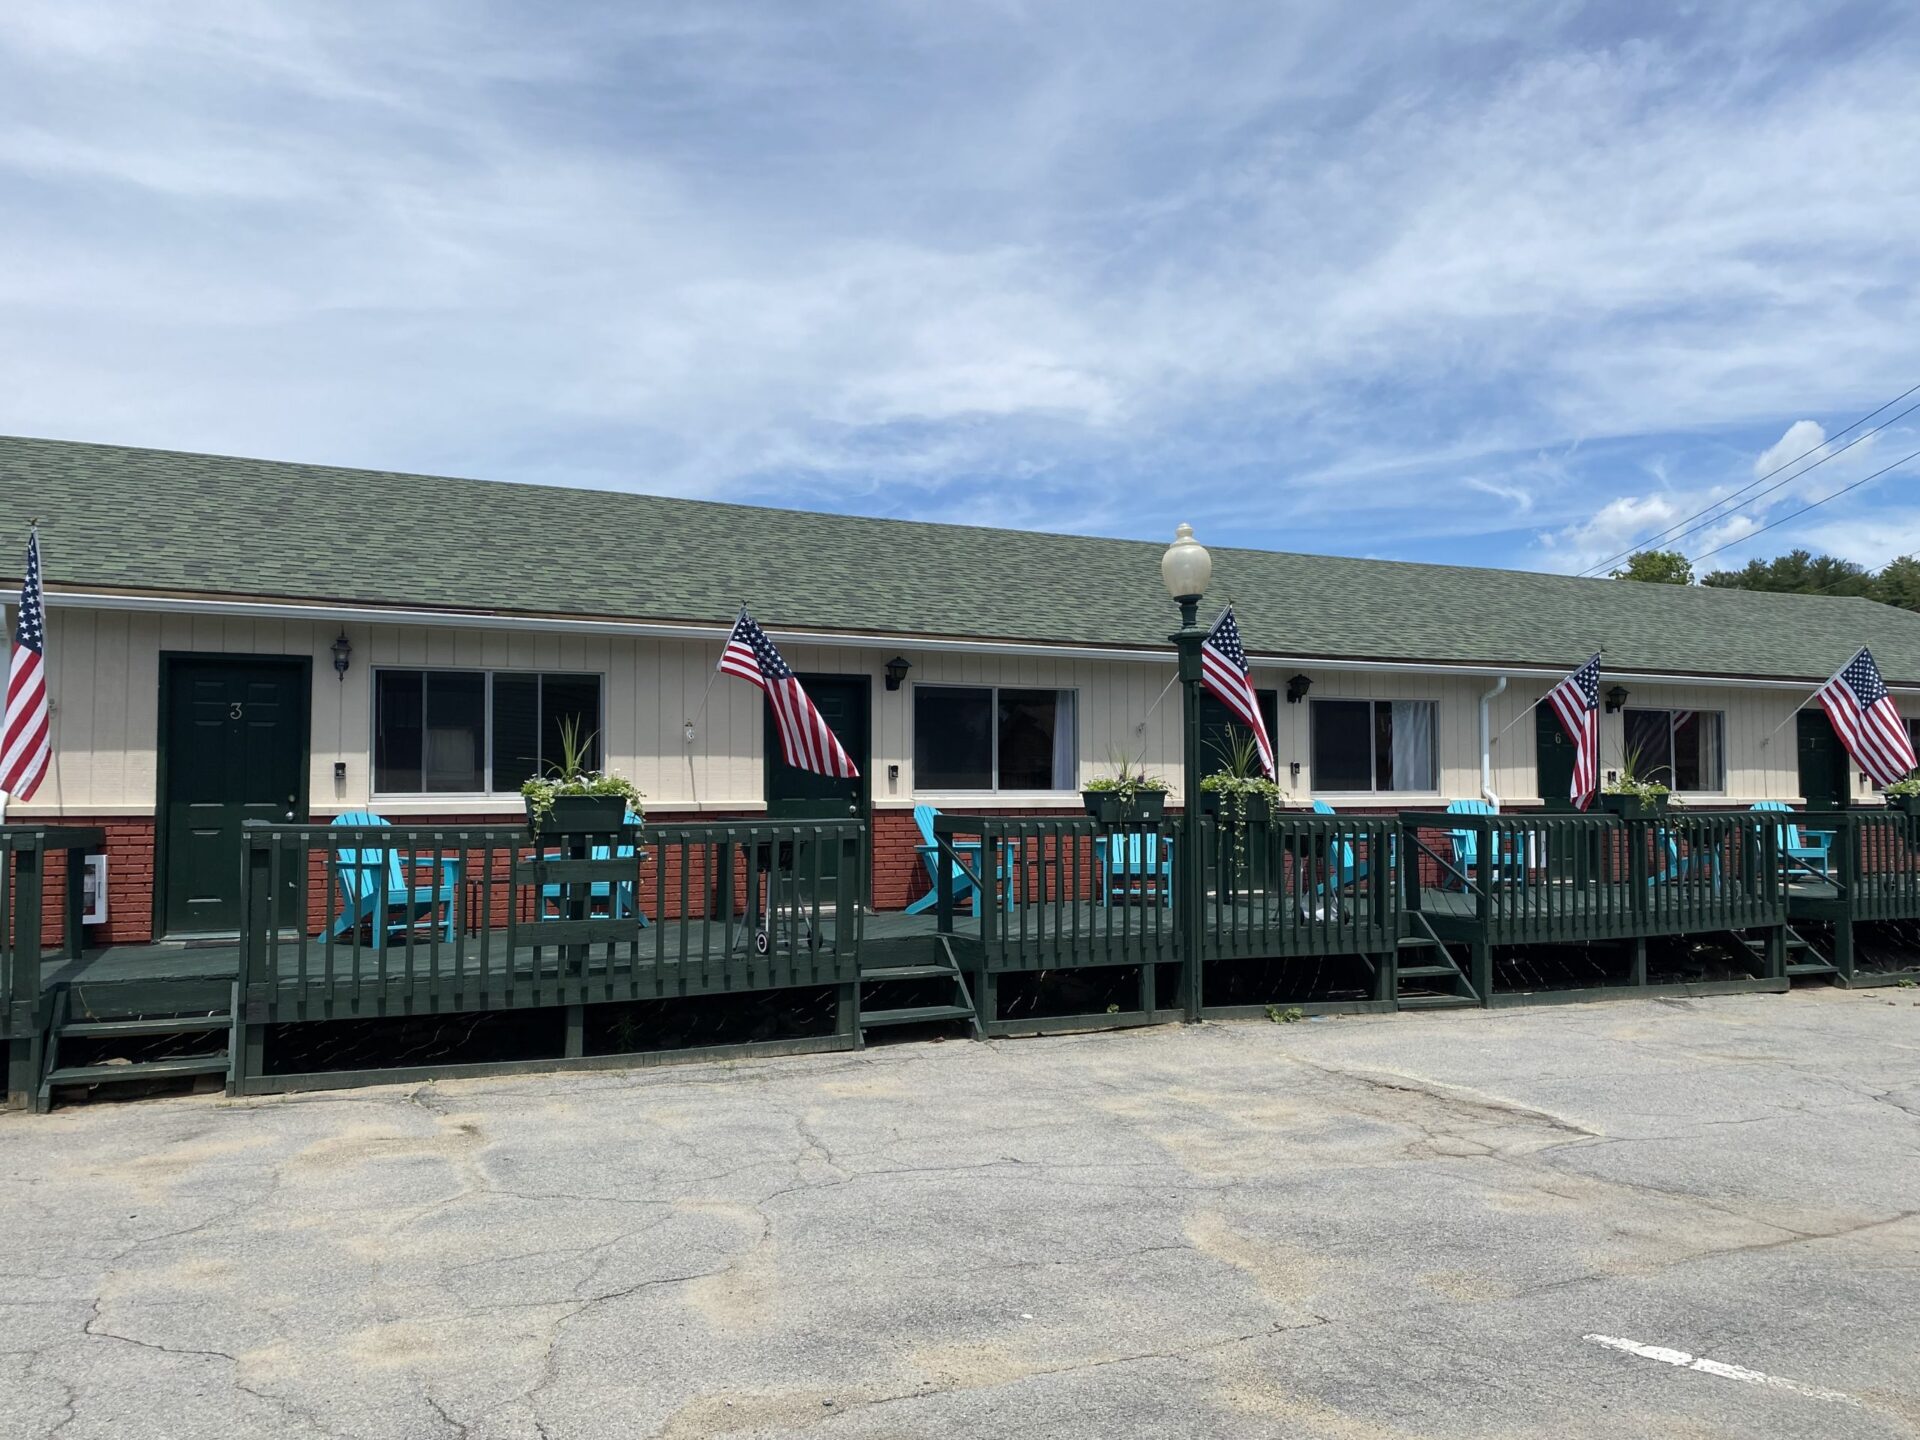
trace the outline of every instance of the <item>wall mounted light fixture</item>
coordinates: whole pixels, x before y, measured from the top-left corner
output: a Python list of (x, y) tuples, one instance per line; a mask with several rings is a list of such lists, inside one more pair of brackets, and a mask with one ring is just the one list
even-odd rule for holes
[(1304, 674), (1296, 674), (1288, 680), (1286, 688), (1286, 698), (1288, 703), (1300, 703), (1307, 695), (1313, 681)]
[(344, 683), (344, 678), (349, 668), (352, 647), (344, 628), (330, 648), (334, 667), (341, 682)]
[(1629, 692), (1624, 686), (1616, 684), (1608, 689), (1605, 693), (1605, 713), (1615, 713), (1622, 709), (1629, 697)]
[(898, 691), (912, 665), (904, 657), (896, 655), (884, 665), (885, 687), (887, 691)]

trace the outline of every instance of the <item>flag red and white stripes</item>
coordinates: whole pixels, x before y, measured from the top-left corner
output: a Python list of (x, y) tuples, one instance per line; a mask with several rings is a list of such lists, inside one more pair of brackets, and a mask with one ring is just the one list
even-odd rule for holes
[(1599, 790), (1599, 737), (1598, 733), (1600, 654), (1596, 654), (1550, 690), (1545, 698), (1576, 748), (1568, 796), (1577, 809), (1586, 810)]
[(1860, 768), (1879, 786), (1886, 787), (1916, 769), (1916, 755), (1903, 720), (1868, 649), (1863, 647), (1853, 659), (1815, 692), (1838, 734)]
[(37, 530), (30, 533), (4, 704), (0, 711), (0, 792), (20, 801), (30, 800), (38, 788), (51, 760), (50, 720), (45, 669), (45, 620)]
[(1201, 646), (1203, 688), (1216, 696), (1237, 721), (1252, 731), (1263, 768), (1268, 776), (1277, 778), (1273, 748), (1250, 676), (1250, 667), (1230, 604), (1223, 612)]
[(757, 685), (767, 694), (786, 762), (799, 769), (843, 779), (858, 778), (858, 768), (765, 633), (743, 607), (716, 668)]

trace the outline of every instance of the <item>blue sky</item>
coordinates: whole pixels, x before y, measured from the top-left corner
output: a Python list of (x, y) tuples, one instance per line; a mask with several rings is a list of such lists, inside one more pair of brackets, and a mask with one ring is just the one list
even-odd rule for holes
[[(19, 0), (0, 23), (0, 431), (1158, 539), (1189, 518), (1204, 539), (1288, 549), (1574, 570), (1686, 515), (1920, 381), (1920, 17), (1911, 5), (916, 3), (489, 4), (479, 0), (165, 5)], [(1920, 543), (1915, 472), (1898, 472), (1748, 543), (1739, 537), (1920, 447), (1920, 412), (1684, 543), (1724, 564), (1806, 543), (1875, 565)]]

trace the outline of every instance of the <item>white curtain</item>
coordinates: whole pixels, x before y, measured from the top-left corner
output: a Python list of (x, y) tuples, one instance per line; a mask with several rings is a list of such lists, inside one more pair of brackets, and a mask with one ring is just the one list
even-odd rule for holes
[(1076, 692), (1069, 690), (1057, 692), (1052, 749), (1052, 789), (1056, 791), (1070, 791), (1078, 789)]
[(1397, 791), (1430, 791), (1436, 788), (1433, 766), (1433, 703), (1428, 701), (1394, 701), (1391, 706), (1392, 754), (1392, 788)]

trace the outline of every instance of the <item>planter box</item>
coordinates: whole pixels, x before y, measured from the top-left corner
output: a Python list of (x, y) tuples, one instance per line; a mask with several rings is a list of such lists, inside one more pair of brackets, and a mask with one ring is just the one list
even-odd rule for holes
[[(1203, 812), (1216, 816), (1222, 824), (1233, 825), (1238, 824), (1239, 817), (1230, 801), (1232, 797), (1216, 794), (1204, 794)], [(1244, 820), (1248, 827), (1263, 825), (1272, 817), (1272, 808), (1268, 797), (1261, 795), (1248, 795), (1245, 800)]]
[(1632, 795), (1602, 793), (1599, 798), (1601, 810), (1628, 820), (1649, 819), (1666, 812), (1670, 796), (1651, 800)]
[(1920, 815), (1920, 795), (1887, 796), (1887, 806), (1891, 810), (1908, 815)]
[(1164, 812), (1166, 793), (1161, 791), (1139, 791), (1129, 800), (1114, 792), (1096, 791), (1082, 791), (1086, 814), (1102, 823), (1114, 825), (1158, 821)]
[[(536, 827), (536, 834), (543, 836), (558, 836), (584, 834), (610, 835), (622, 828), (627, 810), (627, 802), (623, 796), (578, 795), (574, 796), (556, 796), (551, 812), (543, 823)], [(533, 824), (530, 801), (528, 802), (530, 828)]]

